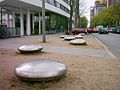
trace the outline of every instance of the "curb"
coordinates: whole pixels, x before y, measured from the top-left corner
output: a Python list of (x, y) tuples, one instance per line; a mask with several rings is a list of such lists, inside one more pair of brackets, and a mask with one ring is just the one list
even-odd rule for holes
[(105, 50), (113, 59), (117, 59), (117, 57), (116, 56), (111, 53), (113, 52), (110, 52), (106, 45), (104, 45), (101, 41), (94, 37), (98, 42), (99, 43), (103, 46)]

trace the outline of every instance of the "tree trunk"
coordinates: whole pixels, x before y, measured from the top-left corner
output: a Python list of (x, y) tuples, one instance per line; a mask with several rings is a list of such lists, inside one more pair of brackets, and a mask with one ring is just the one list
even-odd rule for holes
[(73, 20), (72, 20), (74, 9), (73, 11), (74, 7), (74, 3), (75, 1), (74, 0), (70, 0), (70, 13), (69, 26), (69, 30), (65, 33), (70, 34), (72, 34), (72, 28)]
[(79, 0), (76, 0), (76, 4), (75, 11), (75, 28), (78, 28), (79, 18)]

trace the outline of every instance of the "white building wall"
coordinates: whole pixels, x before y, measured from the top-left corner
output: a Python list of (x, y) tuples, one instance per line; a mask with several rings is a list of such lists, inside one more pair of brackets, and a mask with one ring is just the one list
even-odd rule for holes
[[(53, 12), (57, 12), (56, 13), (60, 14), (69, 18), (71, 16), (66, 12), (64, 11), (59, 8), (49, 4), (50, 3), (45, 3), (45, 7), (48, 11), (49, 10)], [(20, 0), (20, 1), (28, 3), (32, 5), (34, 5), (41, 8), (42, 6), (42, 1), (40, 0)], [(67, 4), (62, 0), (55, 0), (57, 1), (63, 5), (70, 10), (70, 8), (68, 4)]]
[(58, 8), (54, 7), (54, 6), (47, 3), (46, 4), (46, 9), (57, 13), (60, 14), (69, 18), (70, 16), (68, 13)]
[(70, 6), (62, 0), (55, 0), (57, 1), (63, 5), (70, 10)]

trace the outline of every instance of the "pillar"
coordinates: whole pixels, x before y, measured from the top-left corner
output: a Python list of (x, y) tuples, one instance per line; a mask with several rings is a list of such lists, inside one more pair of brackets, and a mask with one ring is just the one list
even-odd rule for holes
[(39, 34), (41, 34), (41, 13), (39, 11)]
[(24, 17), (22, 9), (20, 12), (20, 31), (22, 37), (24, 34)]
[(1, 20), (1, 27), (2, 25), (2, 6), (0, 9), (1, 13), (1, 18), (0, 16)]
[(12, 15), (12, 20), (13, 18), (12, 27), (16, 28), (15, 27), (15, 12), (13, 10)]
[(15, 22), (15, 12), (13, 10), (12, 15), (12, 26), (14, 29), (14, 37), (16, 35)]
[(10, 27), (10, 24), (9, 13), (7, 13), (7, 27)]
[(35, 27), (34, 22), (34, 13), (33, 11), (32, 18), (32, 32), (34, 35), (34, 25)]
[(27, 26), (27, 30), (26, 34), (29, 35), (31, 34), (31, 28), (30, 24), (31, 26), (30, 19), (30, 12), (31, 11), (27, 10), (27, 24), (26, 24)]

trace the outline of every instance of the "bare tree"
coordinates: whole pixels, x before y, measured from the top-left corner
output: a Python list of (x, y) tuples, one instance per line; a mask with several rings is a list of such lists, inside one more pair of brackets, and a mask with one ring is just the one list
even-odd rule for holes
[(79, 5), (79, 16), (81, 17), (86, 13), (88, 12), (88, 9), (86, 5), (87, 2), (84, 0), (80, 0)]
[(86, 1), (84, 0), (80, 0), (79, 5), (79, 19), (78, 19), (80, 23), (80, 25), (77, 25), (81, 27), (81, 22), (82, 24), (81, 19), (84, 15), (84, 14), (88, 12), (88, 8), (86, 6)]
[(75, 11), (75, 26), (74, 24), (75, 28), (78, 28), (82, 26), (78, 24), (81, 24), (81, 17), (83, 17), (86, 12), (87, 14), (88, 10), (86, 6), (86, 1), (84, 0), (76, 0)]
[(79, 0), (76, 0), (75, 4), (76, 2), (75, 9), (75, 28), (78, 28), (79, 16)]
[[(84, 16), (82, 15), (84, 14), (88, 11), (87, 10), (85, 6), (85, 3), (87, 3), (83, 0), (70, 0), (70, 13), (69, 26), (69, 31), (68, 29), (67, 34), (69, 32), (70, 35), (72, 31), (73, 18), (75, 18), (74, 22), (75, 20), (74, 24), (74, 28), (78, 28), (79, 25), (78, 25), (80, 21), (80, 17)], [(75, 14), (75, 17), (72, 16)]]
[[(69, 34), (73, 33), (72, 32), (72, 28), (73, 20), (72, 21), (74, 11), (75, 1), (76, 0), (70, 0), (70, 14), (69, 25)], [(68, 32), (68, 31), (66, 32), (67, 34)]]

